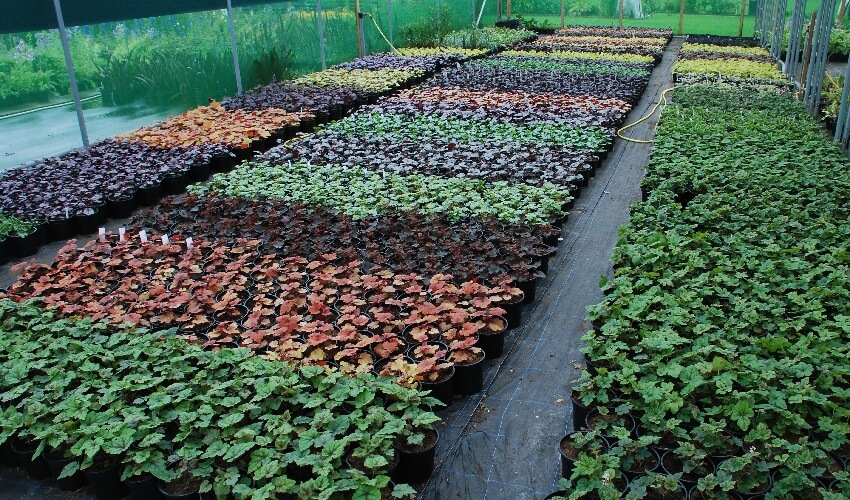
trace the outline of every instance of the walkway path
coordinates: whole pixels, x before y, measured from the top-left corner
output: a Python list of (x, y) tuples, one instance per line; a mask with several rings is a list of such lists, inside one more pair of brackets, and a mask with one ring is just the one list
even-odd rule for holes
[[(438, 469), (423, 489), (420, 498), (429, 500), (462, 499), (514, 500), (543, 498), (554, 490), (560, 471), (557, 448), (559, 440), (571, 427), (571, 407), (569, 400), (573, 380), (579, 377), (581, 335), (591, 327), (586, 319), (586, 307), (602, 300), (597, 281), (602, 274), (611, 275), (611, 255), (617, 239), (617, 228), (628, 221), (629, 206), (640, 198), (639, 185), (651, 146), (619, 140), (596, 176), (584, 190), (564, 228), (565, 240), (561, 242), (556, 259), (550, 265), (550, 275), (538, 288), (538, 302), (524, 310), (524, 327), (513, 331), (506, 342), (506, 354), (485, 371), (485, 390), (441, 413), (444, 418), (441, 442), (437, 451)], [(659, 99), (661, 92), (671, 85), (671, 69), (682, 43), (677, 37), (668, 47), (660, 64), (654, 69), (645, 95), (629, 116), (629, 123), (645, 115)], [(656, 116), (629, 130), (628, 136), (639, 139), (652, 138)]]

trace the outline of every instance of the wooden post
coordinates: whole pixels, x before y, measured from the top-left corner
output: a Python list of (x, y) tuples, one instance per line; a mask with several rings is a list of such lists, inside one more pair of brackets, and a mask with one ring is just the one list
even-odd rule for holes
[(805, 89), (807, 77), (807, 72), (810, 61), (812, 39), (817, 12), (813, 10), (811, 17), (805, 43), (803, 58), (803, 63), (800, 81), (800, 88), (801, 96)]
[(566, 0), (561, 0), (561, 12), (560, 27), (563, 29), (565, 26), (565, 12)]
[(497, 20), (500, 21), (502, 20), (502, 0), (498, 0), (496, 3), (497, 11)]
[(363, 36), (363, 28), (361, 16), (360, 5), (360, 0), (355, 0), (355, 11), (356, 27), (357, 39), (358, 53), (360, 58), (364, 57)]
[(739, 23), (739, 27), (738, 36), (739, 38), (743, 36), (743, 29), (745, 16), (746, 4), (747, 0), (742, 0), (741, 3), (741, 10)]
[(507, 0), (507, 19), (510, 19), (512, 15), (512, 0)]
[(846, 0), (842, 0), (841, 3), (839, 10), (837, 21), (838, 27), (843, 29), (844, 27), (844, 19), (847, 2)]
[(681, 0), (680, 7), (679, 26), (678, 31), (678, 35), (683, 35), (683, 19), (685, 11), (685, 0)]
[(619, 28), (622, 29), (623, 27), (623, 18), (624, 4), (624, 0), (619, 0)]

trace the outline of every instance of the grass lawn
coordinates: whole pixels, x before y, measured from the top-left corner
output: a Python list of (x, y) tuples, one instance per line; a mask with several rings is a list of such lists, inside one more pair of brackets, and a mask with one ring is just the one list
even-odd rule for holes
[[(739, 27), (739, 17), (735, 16), (703, 15), (685, 14), (683, 28), (683, 34), (706, 34), (730, 36), (737, 36)], [(674, 34), (678, 32), (679, 14), (656, 13), (645, 19), (632, 19), (624, 18), (623, 25), (630, 27), (667, 28), (673, 29)], [(566, 24), (609, 26), (616, 26), (619, 20), (615, 18), (589, 17), (568, 17), (564, 20)], [(747, 36), (753, 36), (755, 18), (751, 16), (745, 16), (743, 34)], [(528, 18), (532, 18), (542, 22), (547, 21), (554, 26), (560, 26), (560, 16), (539, 16), (529, 15)]]

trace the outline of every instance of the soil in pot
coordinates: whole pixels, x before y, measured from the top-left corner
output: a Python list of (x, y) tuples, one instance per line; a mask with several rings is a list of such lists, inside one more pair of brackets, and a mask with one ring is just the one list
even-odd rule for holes
[(368, 477), (374, 477), (380, 474), (394, 476), (400, 460), (400, 454), (395, 450), (393, 450), (393, 456), (389, 458), (389, 463), (386, 465), (377, 469), (368, 469), (365, 465), (365, 461), (367, 457), (357, 457), (349, 455), (346, 459), (346, 463), (352, 468), (362, 472)]
[(436, 446), (440, 436), (436, 429), (431, 428), (419, 432), (426, 435), (420, 445), (410, 445), (405, 442), (405, 438), (398, 438), (393, 445), (399, 456), (399, 462), (393, 474), (393, 479), (398, 482), (409, 483), (422, 483), (430, 477), (434, 469)]
[(592, 430), (602, 426), (604, 422), (607, 422), (607, 427), (601, 431), (603, 436), (613, 446), (619, 439), (612, 435), (606, 435), (605, 432), (609, 432), (612, 428), (612, 424), (624, 427), (631, 433), (634, 434), (636, 424), (634, 419), (628, 414), (622, 415), (609, 413), (604, 415), (597, 410), (593, 410), (587, 415), (585, 423), (586, 428)]
[(622, 466), (623, 474), (630, 480), (642, 475), (652, 472), (656, 472), (660, 466), (659, 456), (651, 449), (644, 448), (637, 451), (633, 451), (623, 458)]
[(736, 486), (733, 491), (739, 495), (743, 500), (764, 498), (765, 493), (769, 491), (772, 485), (772, 479), (769, 473), (755, 471), (745, 468), (740, 471), (733, 474), (732, 477), (736, 482)]

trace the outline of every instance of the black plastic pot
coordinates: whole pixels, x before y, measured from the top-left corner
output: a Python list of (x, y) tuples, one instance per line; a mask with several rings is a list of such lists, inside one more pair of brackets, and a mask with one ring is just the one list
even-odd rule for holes
[(452, 366), (450, 375), (444, 380), (437, 382), (422, 382), (422, 390), (427, 390), (431, 391), (430, 396), (439, 400), (448, 406), (452, 404), (454, 391), (453, 386), (456, 368)]
[(73, 221), (74, 233), (78, 235), (89, 235), (97, 233), (100, 226), (97, 215), (96, 213), (87, 215), (81, 213), (73, 216)]
[(331, 120), (337, 120), (341, 119), (342, 115), (342, 107), (338, 106), (335, 106), (330, 108), (329, 116)]
[(507, 331), (507, 327), (501, 331), (494, 333), (479, 333), (479, 340), (477, 346), (484, 350), (485, 354), (485, 359), (494, 359), (499, 357), (503, 354), (505, 337)]
[(12, 235), (8, 235), (6, 239), (11, 257), (21, 258), (33, 255), (37, 252), (40, 245), (41, 229), (36, 227), (34, 230), (25, 236)]
[(161, 195), (161, 184), (155, 184), (157, 185), (146, 187), (142, 187), (137, 190), (137, 197), (138, 205), (144, 207), (150, 207), (155, 205), (159, 202)]
[(128, 195), (121, 197), (110, 197), (107, 201), (107, 209), (112, 217), (116, 219), (121, 219), (130, 217), (130, 216), (137, 206), (135, 195), (134, 193), (132, 196)]
[(179, 173), (172, 173), (165, 176), (162, 181), (161, 186), (162, 194), (163, 196), (179, 194), (185, 192), (188, 182), (188, 174), (184, 171)]
[(38, 443), (24, 441), (16, 438), (12, 440), (11, 447), (13, 453), (17, 456), (19, 463), (31, 479), (38, 480), (47, 479), (51, 477), (51, 471), (43, 455), (41, 455), (33, 459), (33, 455), (38, 447)]
[(299, 127), (299, 131), (305, 133), (312, 133), (315, 128), (315, 121), (311, 119), (301, 119)]
[(566, 435), (560, 440), (558, 449), (560, 458), (561, 468), (561, 476), (565, 478), (569, 478), (571, 477), (576, 459), (565, 454), (562, 448), (564, 442), (580, 432), (574, 431)]
[(574, 430), (580, 430), (585, 424), (587, 416), (592, 410), (593, 408), (588, 406), (584, 406), (581, 401), (577, 399), (575, 390), (570, 394), (570, 399), (573, 408), (572, 421)]
[(128, 488), (120, 481), (120, 469), (119, 464), (117, 464), (102, 470), (92, 470), (88, 469), (83, 472), (97, 498), (101, 500), (116, 500), (122, 498), (128, 493)]
[(524, 294), (523, 304), (529, 304), (533, 303), (536, 298), (536, 286), (537, 282), (536, 277), (528, 280), (524, 281), (517, 282), (516, 286), (522, 290)]
[(65, 491), (74, 491), (80, 489), (88, 484), (86, 478), (80, 470), (71, 476), (60, 479), (56, 479), (60, 475), (65, 466), (74, 460), (70, 458), (56, 458), (44, 457), (51, 471), (53, 477), (57, 482), (58, 489)]
[(295, 124), (291, 125), (287, 125), (285, 129), (285, 139), (288, 140), (294, 138), (298, 132), (300, 132), (301, 128), (300, 124)]
[(228, 153), (223, 153), (215, 155), (211, 158), (210, 164), (210, 168), (212, 173), (223, 173), (227, 172), (231, 170), (235, 164), (235, 158)]
[(58, 218), (50, 219), (45, 226), (48, 238), (52, 241), (64, 241), (69, 239), (74, 236), (73, 218), (58, 217)]
[(7, 439), (0, 447), (0, 465), (11, 467), (18, 466), (19, 462), (18, 456), (16, 455), (12, 449), (11, 443), (11, 439)]
[(713, 465), (710, 461), (704, 461), (705, 470), (705, 474), (697, 473), (694, 472), (686, 473), (679, 467), (674, 467), (674, 460), (678, 460), (678, 458), (673, 450), (668, 450), (661, 455), (659, 460), (661, 468), (663, 471), (671, 475), (676, 474), (681, 474), (680, 478), (680, 482), (687, 487), (696, 486), (698, 479), (706, 474), (712, 474), (716, 471)]
[(238, 148), (234, 148), (232, 151), (235, 155), (235, 161), (237, 165), (249, 159), (253, 156), (253, 150), (249, 147), (242, 147)]
[(522, 307), (524, 303), (524, 294), (516, 303), (510, 304), (501, 304), (502, 307), (506, 312), (504, 316), (508, 323), (508, 328), (509, 330), (520, 326), (522, 322)]
[(159, 499), (163, 498), (157, 485), (157, 479), (153, 476), (149, 474), (144, 474), (140, 476), (134, 476), (123, 481), (129, 493), (127, 497), (132, 500), (138, 500)]
[(461, 395), (468, 395), (478, 393), (483, 387), (483, 370), (485, 357), (481, 357), (478, 361), (470, 364), (455, 364), (454, 393)]
[(414, 484), (421, 483), (428, 479), (433, 472), (435, 463), (435, 454), (436, 446), (439, 441), (439, 432), (435, 429), (429, 430), (431, 444), (423, 449), (416, 450), (412, 450), (406, 447), (395, 446), (399, 459), (398, 464), (392, 475), (393, 480), (397, 482)]
[(189, 181), (194, 182), (202, 182), (208, 180), (212, 172), (212, 166), (211, 162), (202, 162), (198, 161), (200, 162), (193, 163), (189, 171)]
[(269, 144), (268, 140), (264, 138), (256, 138), (250, 143), (250, 147), (253, 154), (260, 154), (264, 152), (269, 148), (268, 144)]

